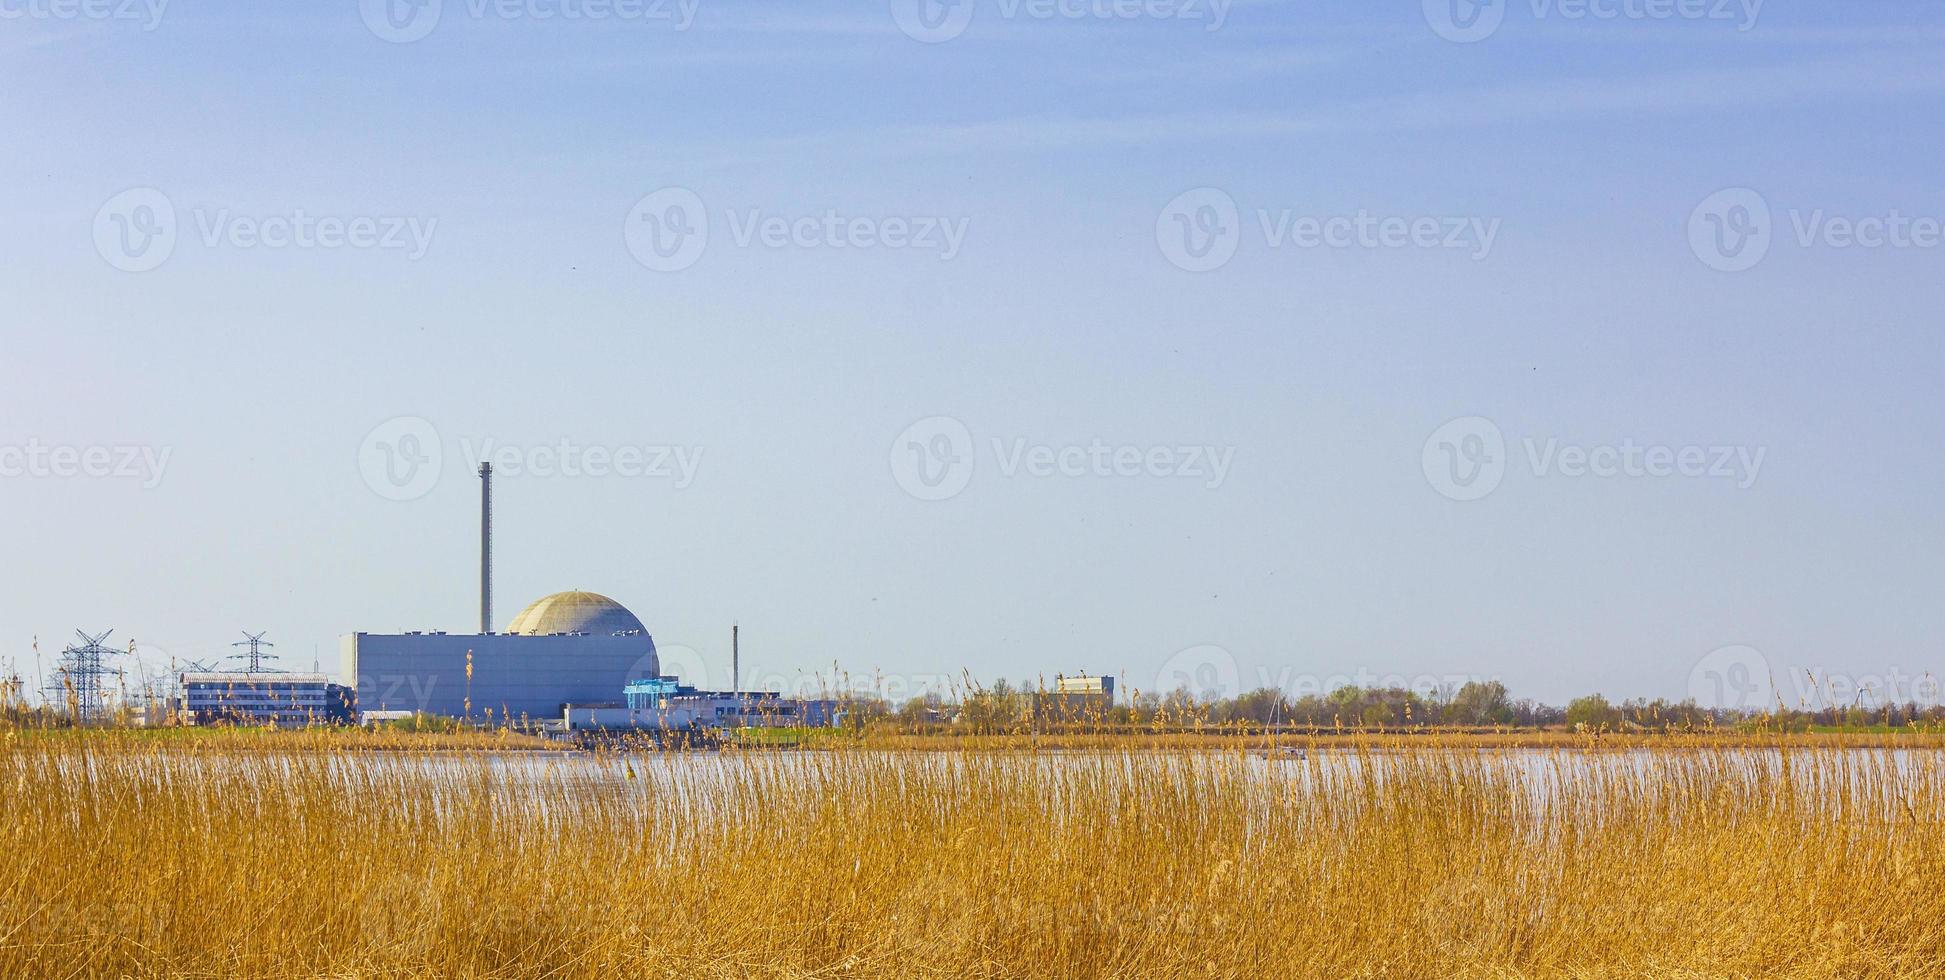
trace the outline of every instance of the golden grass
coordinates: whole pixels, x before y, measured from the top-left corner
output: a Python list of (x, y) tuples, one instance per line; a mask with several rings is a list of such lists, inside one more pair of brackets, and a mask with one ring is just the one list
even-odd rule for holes
[(1945, 749), (1945, 731), (1911, 729), (1845, 732), (1780, 732), (1763, 728), (1656, 732), (1580, 732), (1564, 729), (1346, 729), (1339, 731), (1280, 731), (1273, 739), (1261, 733), (1240, 733), (1232, 731), (1096, 732), (1083, 730), (1045, 733), (1015, 732), (993, 734), (872, 731), (857, 733), (832, 729), (807, 731), (802, 745), (814, 748), (857, 747), (901, 751), (1130, 750), (1254, 751), (1270, 745), (1316, 748), (1382, 749), (1389, 748), (1642, 750), (1748, 748), (1878, 748)]
[(97, 749), (136, 750), (166, 748), (195, 751), (298, 752), (350, 752), (559, 751), (560, 746), (543, 738), (503, 729), (481, 728), (429, 731), (320, 725), (288, 728), (211, 726), (119, 727), (0, 726), (0, 745), (50, 743), (84, 744)]
[(613, 757), (244, 752), (184, 743), (15, 738), (0, 745), (0, 976), (1383, 977), (1935, 977), (1945, 964), (1945, 753), (1867, 749), (1486, 752), (1429, 745), (1313, 752), (1306, 762), (1267, 762), (1239, 752), (815, 752)]

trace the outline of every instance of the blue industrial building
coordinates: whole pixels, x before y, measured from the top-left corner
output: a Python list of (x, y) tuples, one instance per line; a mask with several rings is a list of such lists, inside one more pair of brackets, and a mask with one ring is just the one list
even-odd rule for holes
[(654, 641), (640, 620), (620, 603), (596, 593), (572, 591), (549, 595), (527, 606), (502, 632), (471, 634), (412, 632), (397, 634), (354, 633), (343, 640), (343, 660), (357, 690), (360, 712), (410, 712), (479, 719), (558, 721), (567, 704), (612, 703), (629, 683), (660, 676)]

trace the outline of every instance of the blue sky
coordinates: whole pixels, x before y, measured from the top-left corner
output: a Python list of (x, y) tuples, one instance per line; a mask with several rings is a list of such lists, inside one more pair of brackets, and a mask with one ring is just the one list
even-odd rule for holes
[[(660, 15), (535, 19), (560, 4), (448, 0), (423, 38), (387, 41), (353, 0), (282, 6), (171, 0), (154, 20), (96, 19), (42, 0), (6, 0), (0, 21), (0, 297), (0, 499), (13, 519), (0, 579), (0, 655), (23, 666), (81, 626), (181, 657), (210, 658), (246, 627), (331, 670), (343, 632), (469, 628), (476, 621), (473, 451), (487, 439), (532, 470), (556, 448), (690, 452), (694, 473), (510, 474), (499, 481), (499, 621), (542, 593), (576, 586), (613, 595), (711, 672), (725, 669), (730, 621), (743, 623), (746, 666), (769, 678), (840, 667), (905, 682), (1108, 670), (1147, 690), (1184, 666), (1238, 683), (1498, 676), (1523, 695), (1686, 696), (1711, 651), (1746, 644), (1771, 671), (1918, 675), (1939, 665), (1945, 525), (1936, 502), (1945, 249), (1913, 237), (1872, 248), (1847, 243), (1843, 226), (1945, 218), (1945, 11), (1934, 1), (1677, 6), (1510, 3), (1483, 40), (1449, 41), (1421, 3), (1245, 3), (1173, 17), (1035, 16), (1033, 6), (978, 0), (961, 34), (930, 44), (901, 32), (894, 6), (700, 2), (685, 30)], [(1762, 460), (1754, 475), (1566, 474), (1548, 444), (1588, 450), (1634, 446)], [(1440, 427), (1476, 416), (1503, 440), (1500, 483), (1476, 500), (1439, 481)], [(1755, 193), (1768, 251), (1739, 272), (1706, 247), (1712, 194)], [(1272, 239), (1306, 219), (1348, 230), (1359, 215), (1458, 232), (1460, 248)], [(300, 247), (251, 237), (299, 215), (376, 230), (420, 228), (425, 247)], [(418, 419), (441, 449), (436, 479), (392, 500), (371, 452)], [(700, 204), (707, 243), (678, 269), (637, 258), (673, 187)], [(132, 189), (168, 202), (176, 239), (159, 265), (136, 272), (112, 244), (134, 219)], [(912, 430), (958, 437), (964, 488), (942, 500), (903, 470)], [(1036, 475), (1009, 460), (1099, 445), (1164, 460), (1139, 472)], [(26, 463), (33, 446), (168, 454), (157, 478)], [(1190, 272), (1168, 236), (1213, 214), (1234, 252), (1214, 268)]]

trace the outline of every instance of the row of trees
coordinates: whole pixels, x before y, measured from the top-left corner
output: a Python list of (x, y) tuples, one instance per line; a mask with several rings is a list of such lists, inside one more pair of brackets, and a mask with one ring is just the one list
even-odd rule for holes
[(1076, 714), (1073, 701), (1031, 686), (1000, 681), (989, 687), (973, 687), (950, 698), (934, 693), (896, 706), (872, 697), (852, 699), (850, 724), (916, 732), (948, 729), (981, 733), (1013, 732), (1037, 728), (1234, 729), (1411, 729), (1570, 728), (1613, 731), (1679, 731), (1763, 724), (1797, 731), (1818, 727), (1900, 727), (1945, 725), (1945, 706), (1912, 704), (1800, 710), (1745, 711), (1703, 707), (1692, 701), (1634, 699), (1615, 704), (1599, 694), (1578, 698), (1561, 707), (1512, 696), (1501, 681), (1472, 681), (1455, 690), (1430, 695), (1400, 687), (1342, 687), (1323, 695), (1290, 696), (1275, 688), (1261, 688), (1227, 699), (1197, 699), (1186, 688), (1166, 694), (1142, 693), (1128, 703), (1093, 702)]
[(1759, 722), (1773, 728), (1801, 732), (1818, 728), (1883, 728), (1934, 727), (1945, 725), (1945, 706), (1912, 703), (1873, 705), (1858, 704), (1817, 709), (1775, 709), (1767, 711), (1737, 711), (1700, 708), (1692, 702), (1675, 703), (1634, 699), (1615, 706), (1600, 695), (1590, 695), (1571, 701), (1562, 714), (1567, 726), (1614, 730), (1640, 729), (1673, 730), (1726, 726)]

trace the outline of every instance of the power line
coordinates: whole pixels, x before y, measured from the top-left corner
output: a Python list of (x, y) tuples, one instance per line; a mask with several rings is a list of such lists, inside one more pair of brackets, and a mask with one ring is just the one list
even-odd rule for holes
[(243, 672), (251, 674), (276, 672), (274, 668), (263, 667), (263, 661), (280, 659), (277, 655), (263, 652), (265, 648), (275, 647), (274, 643), (262, 639), (268, 631), (252, 634), (247, 631), (242, 631), (246, 639), (232, 643), (232, 647), (248, 647), (248, 653), (233, 655), (228, 659), (247, 660), (247, 666)]
[(47, 683), (44, 690), (50, 699), (58, 697), (76, 723), (86, 723), (105, 719), (107, 710), (103, 681), (108, 676), (120, 677), (124, 671), (108, 664), (108, 659), (118, 653), (103, 644), (113, 629), (94, 637), (77, 629), (76, 634), (81, 642), (63, 649), (55, 671), (57, 679)]

